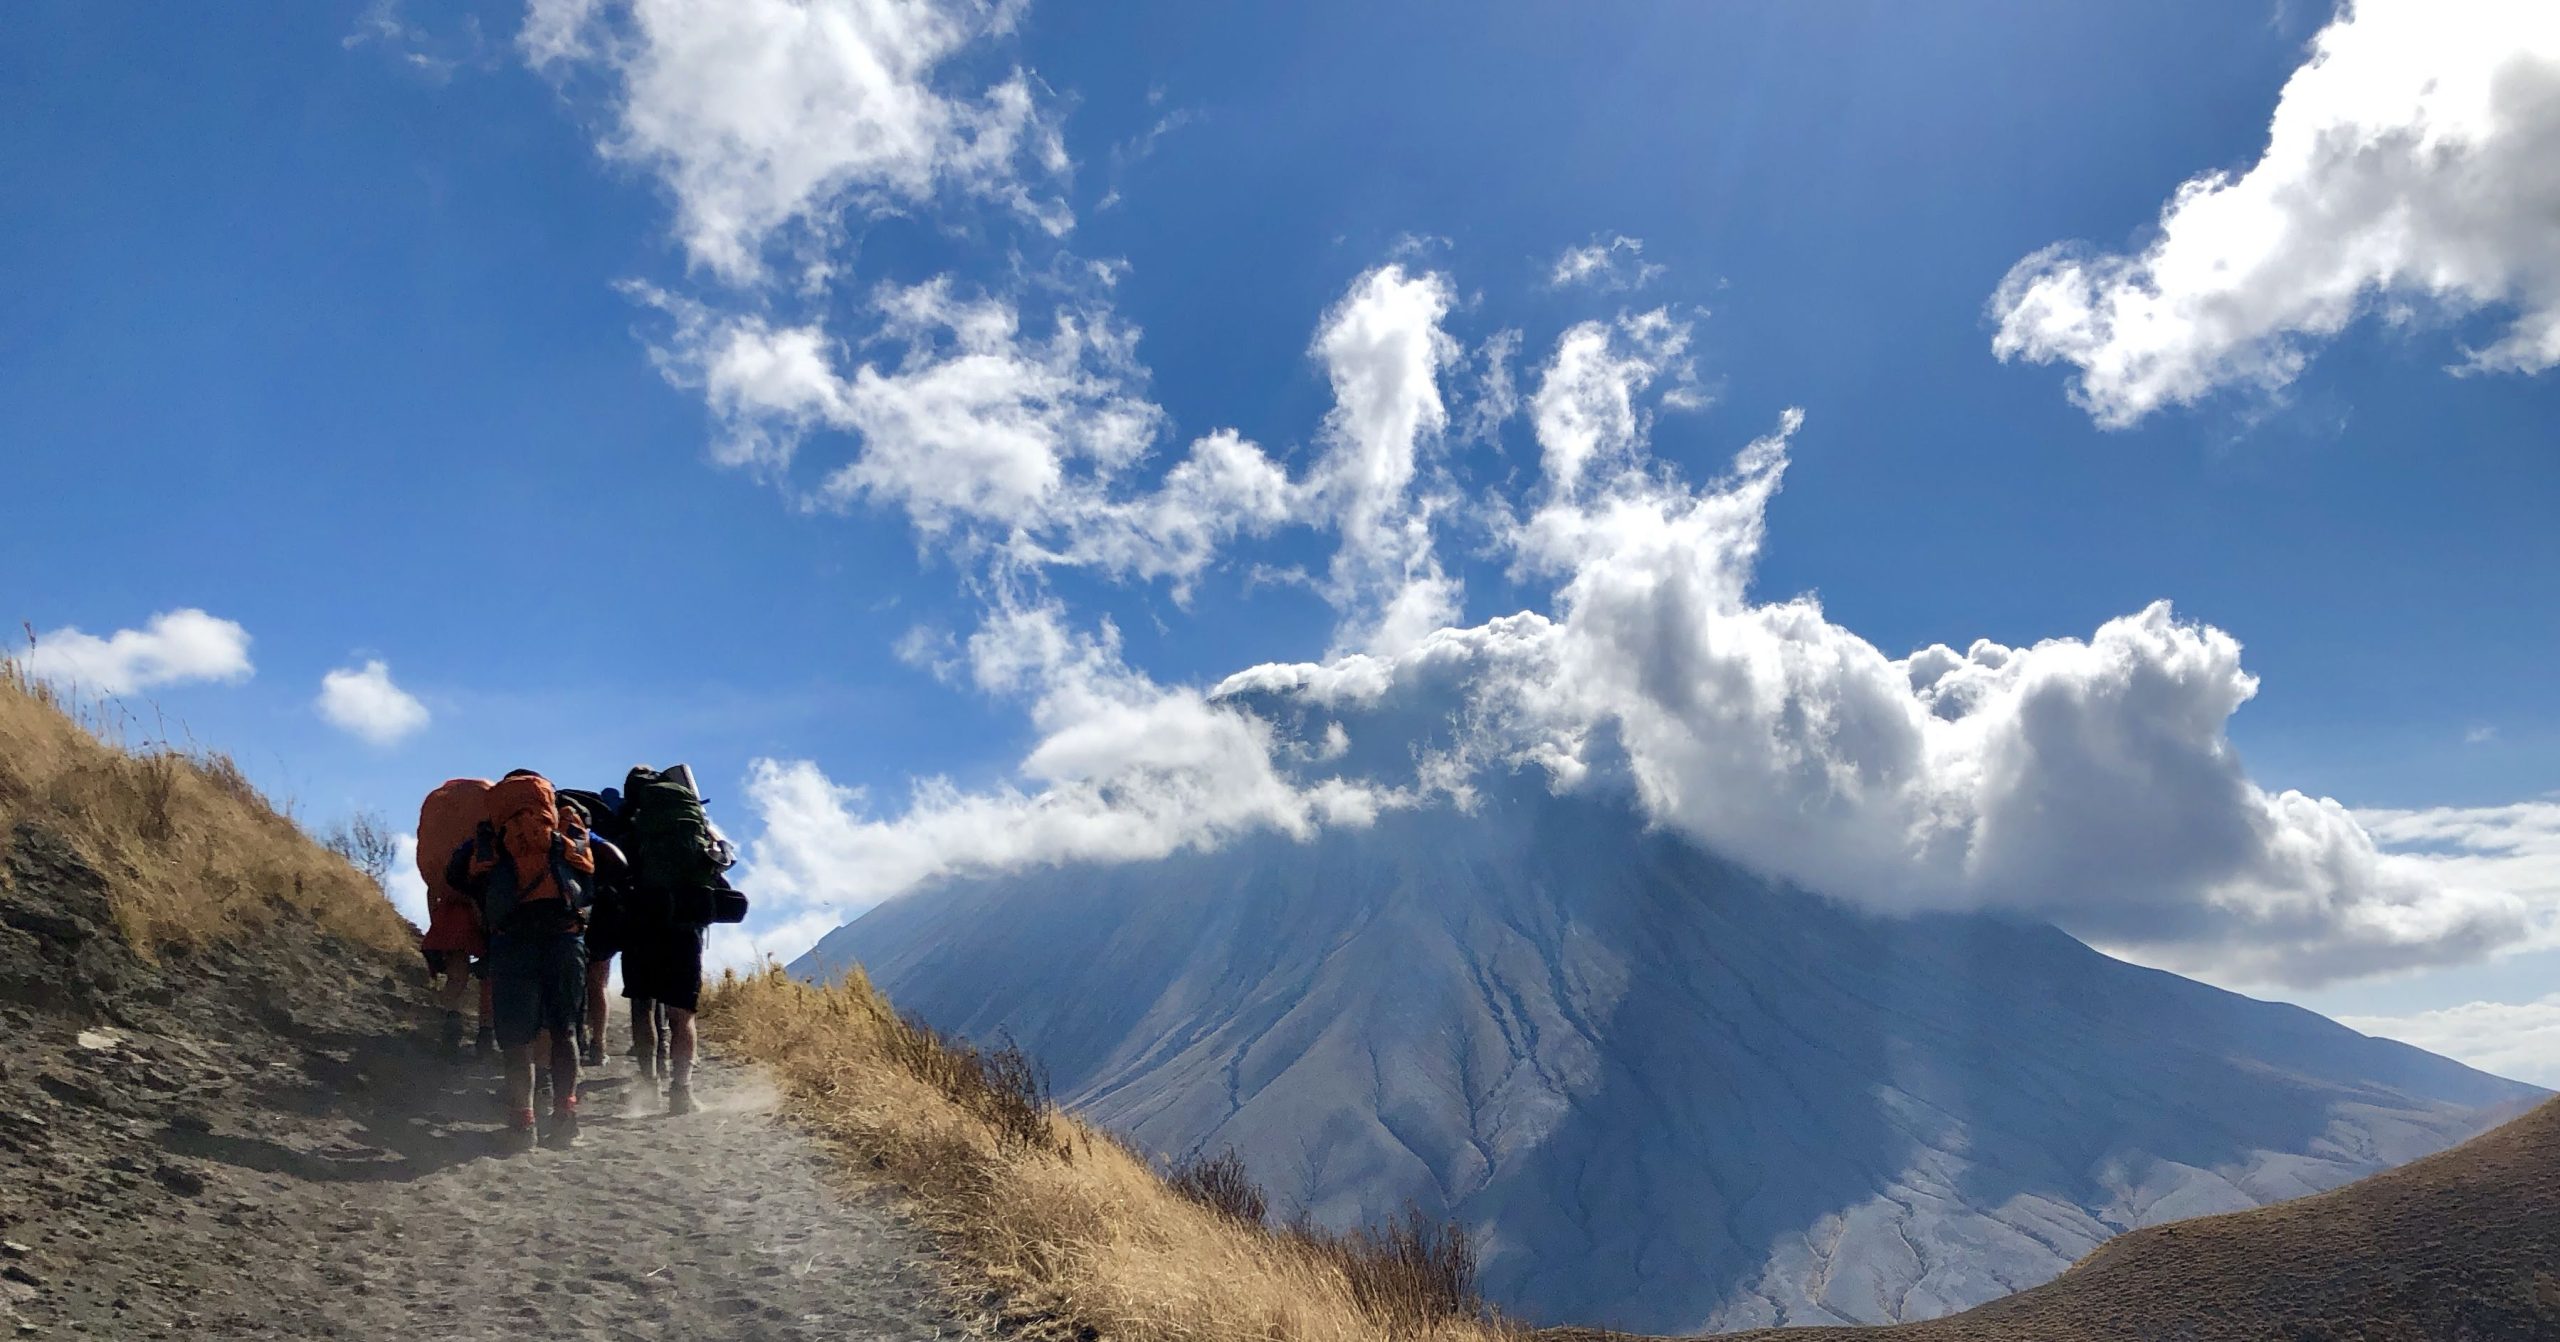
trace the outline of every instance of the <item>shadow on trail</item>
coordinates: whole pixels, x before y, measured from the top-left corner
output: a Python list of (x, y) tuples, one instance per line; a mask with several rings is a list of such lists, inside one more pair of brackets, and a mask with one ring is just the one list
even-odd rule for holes
[[(194, 1112), (180, 1112), (158, 1128), (156, 1142), (170, 1154), (316, 1183), (404, 1182), (434, 1175), (466, 1163), (510, 1154), (502, 1079), (493, 1059), (448, 1063), (411, 1038), (336, 1034), (307, 1040), (300, 1068), (256, 1088), (256, 1106), (306, 1121), (263, 1131), (222, 1130)], [(631, 1085), (629, 1076), (583, 1076), (578, 1084), (584, 1124), (611, 1128), (629, 1119), (597, 1110)]]

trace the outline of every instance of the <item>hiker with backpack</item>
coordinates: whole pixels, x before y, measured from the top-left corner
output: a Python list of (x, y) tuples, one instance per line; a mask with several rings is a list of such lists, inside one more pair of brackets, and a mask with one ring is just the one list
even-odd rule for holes
[(694, 1015), (700, 1001), (705, 930), (714, 921), (735, 921), (744, 916), (746, 897), (729, 888), (723, 874), (734, 862), (734, 852), (710, 822), (688, 766), (678, 765), (662, 772), (640, 764), (628, 773), (622, 791), (631, 872), (626, 901), (625, 996), (633, 1000), (635, 1033), (641, 1026), (646, 1003), (655, 1003), (665, 1011), (668, 1037), (667, 1110), (671, 1115), (693, 1112), (691, 1081), (696, 1048)]
[[(622, 798), (618, 789), (607, 788), (599, 792), (560, 789), (563, 803), (579, 806), (588, 819), (590, 843), (597, 861), (592, 901), (587, 913), (584, 941), (587, 965), (585, 1005), (579, 1035), (579, 1050), (584, 1068), (603, 1068), (610, 1015), (608, 995), (614, 957), (622, 953), (628, 938), (629, 863), (621, 845), (628, 836), (621, 822)], [(637, 1039), (641, 1027), (635, 1003), (634, 1030)]]
[[(596, 863), (584, 816), (575, 804), (562, 805), (548, 780), (532, 770), (511, 771), (487, 791), (487, 816), (447, 860), (446, 881), (476, 898), (487, 937), (496, 1040), (501, 1051), (513, 1139), (523, 1148), (539, 1142), (560, 1150), (577, 1144), (578, 1025), (585, 1007), (584, 911), (591, 901)], [(537, 1133), (533, 1044), (547, 1034), (553, 1101), (548, 1130)]]
[(488, 780), (457, 777), (438, 786), (422, 802), (416, 835), (417, 866), (427, 890), (429, 921), (420, 946), (443, 1013), (440, 1053), (448, 1063), (459, 1063), (462, 1055), (462, 1000), (476, 982), (478, 989), (477, 1055), (486, 1057), (494, 1048), (492, 1001), (485, 962), (486, 940), (473, 899), (446, 879), (447, 857), (455, 846), (468, 840), (486, 815)]

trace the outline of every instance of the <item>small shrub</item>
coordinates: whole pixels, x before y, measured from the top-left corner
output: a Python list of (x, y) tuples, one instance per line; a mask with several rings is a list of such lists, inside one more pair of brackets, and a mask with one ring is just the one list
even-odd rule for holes
[(323, 844), (380, 886), (384, 881), (396, 856), (398, 839), (385, 819), (376, 812), (359, 811), (349, 819), (333, 826)]
[(944, 1035), (919, 1018), (901, 1015), (887, 1040), (887, 1052), (908, 1072), (935, 1088), (966, 1111), (986, 1121), (1007, 1146), (1044, 1147), (1051, 1145), (1050, 1116), (1055, 1111), (1046, 1071), (1007, 1035), (996, 1049), (985, 1049)]
[(197, 774), (218, 792), (245, 806), (269, 810), (267, 801), (229, 754), (218, 751), (207, 751), (187, 757)]
[(129, 756), (124, 772), (135, 793), (138, 812), (138, 828), (144, 837), (156, 841), (167, 840), (175, 831), (174, 805), (183, 758), (162, 747)]
[(1345, 1232), (1326, 1231), (1303, 1217), (1287, 1232), (1311, 1253), (1332, 1263), (1346, 1276), (1359, 1309), (1387, 1329), (1422, 1331), (1442, 1323), (1482, 1321), (1488, 1317), (1476, 1280), (1478, 1264), (1472, 1240), (1462, 1225), (1434, 1219), (1409, 1203), (1402, 1217), (1388, 1220), (1384, 1225)]
[(1205, 1207), (1247, 1225), (1259, 1226), (1264, 1222), (1269, 1205), (1263, 1189), (1251, 1178), (1241, 1157), (1231, 1146), (1212, 1156), (1197, 1153), (1170, 1163), (1165, 1172), (1166, 1183), (1176, 1192)]

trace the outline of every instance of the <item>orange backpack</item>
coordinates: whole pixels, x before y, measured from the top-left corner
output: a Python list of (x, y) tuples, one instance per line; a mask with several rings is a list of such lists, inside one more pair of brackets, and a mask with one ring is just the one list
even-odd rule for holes
[(457, 849), (473, 838), (480, 823), (489, 817), (489, 795), (493, 787), (486, 779), (456, 778), (437, 786), (422, 802), (416, 834), (416, 862), (433, 904), (463, 897), (461, 892), (449, 889), (445, 881), (447, 864)]
[[(561, 836), (559, 809), (552, 783), (537, 775), (526, 774), (503, 779), (492, 787), (488, 795), (488, 819), (497, 828), (504, 851), (511, 857), (516, 877), (515, 903), (562, 898), (566, 895), (552, 866), (553, 838)], [(571, 863), (584, 852), (584, 845), (572, 845)]]

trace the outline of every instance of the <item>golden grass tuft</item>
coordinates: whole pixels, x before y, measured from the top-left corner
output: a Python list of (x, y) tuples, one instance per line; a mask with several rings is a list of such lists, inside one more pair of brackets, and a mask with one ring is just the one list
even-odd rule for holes
[(71, 845), (107, 879), (109, 899), (126, 941), (146, 957), (169, 945), (200, 945), (254, 930), (276, 917), (295, 916), (348, 941), (402, 952), (414, 945), (414, 934), (373, 882), (317, 843), (269, 804), (227, 755), (157, 741), (129, 747), (121, 742), (121, 709), (71, 702), (6, 660), (0, 660), (0, 845), (22, 824), (40, 827)]
[(961, 1284), (980, 1290), (1005, 1326), (1034, 1335), (1158, 1342), (1325, 1342), (1382, 1339), (1488, 1342), (1526, 1334), (1487, 1315), (1472, 1289), (1473, 1256), (1461, 1234), (1416, 1216), (1377, 1230), (1338, 1236), (1306, 1225), (1274, 1230), (1244, 1218), (1239, 1168), (1210, 1175), (1224, 1202), (1214, 1206), (1178, 1191), (1143, 1155), (1049, 1105), (1036, 1068), (1010, 1047), (980, 1052), (904, 1020), (858, 971), (837, 987), (812, 986), (770, 967), (749, 976), (727, 975), (704, 1004), (703, 1020), (719, 1042), (765, 1067), (782, 1087), (788, 1109), (854, 1169), (881, 1173), (908, 1192), (917, 1217), (943, 1242)]

